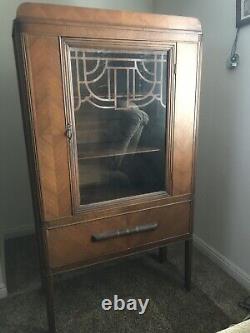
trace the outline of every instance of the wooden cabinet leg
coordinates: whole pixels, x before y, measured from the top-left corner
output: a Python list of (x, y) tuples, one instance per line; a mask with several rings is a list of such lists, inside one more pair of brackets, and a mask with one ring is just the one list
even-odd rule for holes
[(44, 294), (46, 293), (46, 282), (45, 265), (45, 259), (43, 253), (43, 249), (41, 235), (39, 234), (39, 230), (37, 230), (36, 233), (36, 243), (38, 255), (39, 261), (40, 270), (41, 288), (41, 293)]
[(49, 329), (49, 333), (56, 333), (55, 321), (54, 302), (54, 285), (53, 276), (51, 275), (47, 275), (45, 279), (46, 285), (46, 294), (47, 310), (47, 314)]
[(159, 261), (160, 263), (164, 263), (167, 259), (167, 248), (165, 245), (164, 247), (160, 247), (159, 250)]
[(192, 262), (192, 239), (185, 241), (185, 287), (187, 291), (190, 291), (191, 289), (191, 280)]
[(46, 296), (47, 288), (47, 284), (46, 279), (47, 279), (45, 274), (42, 272), (40, 273), (41, 285), (40, 292), (41, 294)]

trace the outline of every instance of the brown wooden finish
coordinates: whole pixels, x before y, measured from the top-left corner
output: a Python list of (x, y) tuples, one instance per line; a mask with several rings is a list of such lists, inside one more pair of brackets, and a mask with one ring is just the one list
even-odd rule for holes
[(192, 265), (192, 239), (188, 239), (190, 240), (185, 240), (185, 287), (189, 292), (191, 289), (191, 283)]
[(63, 112), (63, 97), (62, 92), (59, 47), (58, 38), (52, 38), (30, 36), (27, 39), (27, 55), (29, 63), (29, 69), (32, 74), (31, 86), (34, 114), (34, 125), (36, 136), (38, 161), (41, 181), (41, 187), (44, 209), (44, 219), (49, 220), (55, 218), (71, 215), (69, 172), (67, 160), (67, 141), (65, 135), (65, 120)]
[[(136, 249), (143, 245), (152, 244), (160, 241), (169, 239), (177, 235), (185, 235), (189, 233), (189, 215), (190, 205), (187, 203), (151, 209), (136, 213), (122, 215), (108, 219), (101, 219), (95, 222), (87, 222), (75, 225), (65, 227), (61, 227), (49, 230), (47, 234), (48, 242), (49, 262), (52, 269), (86, 262), (120, 252), (121, 253), (131, 248)], [(151, 224), (156, 222), (158, 226), (155, 230), (121, 237), (115, 237), (110, 239), (97, 242), (93, 241), (92, 236), (96, 233), (100, 233), (122, 229), (129, 229), (140, 225)]]
[(163, 246), (165, 247), (160, 247), (159, 250), (159, 261), (160, 263), (164, 263), (167, 259), (167, 246)]
[(196, 94), (197, 62), (198, 52), (198, 48), (197, 44), (191, 43), (178, 43), (177, 50), (177, 55), (176, 90), (174, 129), (174, 140), (173, 163), (173, 194), (178, 195), (192, 192), (192, 184), (194, 143), (195, 120)]
[(45, 34), (48, 36), (64, 36), (76, 38), (103, 38), (104, 34), (107, 39), (133, 40), (135, 37), (135, 33), (136, 33), (138, 40), (147, 40), (145, 41), (153, 40), (162, 42), (171, 41), (181, 41), (198, 42), (199, 40), (197, 33), (189, 32), (180, 30), (176, 31), (172, 30), (167, 31), (163, 30), (150, 30), (148, 31), (143, 28), (137, 28), (136, 31), (133, 27), (123, 28), (119, 28), (118, 26), (114, 26), (106, 27), (102, 25), (93, 25), (93, 26), (89, 24), (85, 26), (70, 26), (70, 28), (66, 25), (46, 24), (46, 31), (44, 24), (35, 24), (30, 22), (24, 23), (17, 20), (16, 23), (20, 31), (30, 34), (36, 35), (40, 35)]
[[(195, 115), (194, 120), (193, 151), (192, 170), (191, 191), (193, 195), (192, 207), (190, 216), (190, 220), (193, 221), (194, 213), (194, 208), (195, 202), (194, 198), (195, 194), (195, 185), (196, 167), (198, 144), (198, 138), (199, 122), (199, 118), (200, 96), (200, 83), (201, 79), (202, 61), (202, 45), (201, 38), (197, 46), (198, 47), (197, 68), (196, 83), (195, 104)], [(193, 230), (193, 223), (191, 223), (191, 229), (190, 231), (192, 234)]]
[(188, 234), (184, 235), (178, 236), (164, 240), (159, 241), (156, 243), (152, 243), (146, 244), (138, 248), (131, 248), (125, 251), (119, 252), (105, 256), (103, 256), (97, 259), (88, 260), (81, 263), (75, 264), (68, 266), (61, 267), (57, 269), (50, 270), (49, 275), (57, 275), (62, 274), (66, 272), (82, 269), (96, 265), (103, 264), (120, 259), (123, 259), (130, 256), (134, 255), (145, 254), (152, 251), (154, 249), (158, 249), (161, 247), (166, 246), (171, 243), (177, 242), (181, 242), (183, 241), (192, 239), (192, 235)]
[[(106, 261), (155, 248), (161, 248), (160, 252), (162, 261), (166, 259), (165, 247), (167, 243), (179, 240), (185, 241), (185, 284), (188, 290), (191, 285), (191, 264), (194, 179), (196, 157), (201, 59), (201, 27), (199, 21), (193, 18), (149, 14), (52, 5), (24, 3), (19, 6), (14, 24), (13, 34), (26, 141), (38, 240), (40, 252), (41, 271), (47, 296), (47, 306), (50, 332), (55, 332), (55, 326), (53, 292), (53, 275), (66, 271)], [(68, 45), (121, 50), (170, 50), (170, 58), (168, 72), (166, 155), (166, 182), (161, 191), (108, 201), (96, 202), (80, 206), (78, 175), (77, 145), (70, 83), (70, 70), (68, 54)], [(65, 135), (69, 124), (72, 125), (72, 139)], [(89, 159), (93, 157), (93, 152), (84, 153), (81, 158)], [(150, 143), (147, 147), (154, 151), (154, 146)], [(104, 158), (107, 152), (100, 151)], [(112, 154), (120, 154), (116, 151)]]
[(61, 219), (55, 219), (48, 222), (44, 222), (44, 227), (47, 229), (53, 229), (62, 226), (77, 224), (84, 222), (88, 222), (98, 220), (104, 218), (108, 218), (129, 213), (139, 212), (145, 209), (154, 208), (175, 204), (188, 202), (192, 202), (192, 197), (190, 194), (186, 195), (176, 196), (167, 196), (167, 198), (165, 193), (161, 194), (156, 193), (153, 197), (150, 193), (150, 200), (146, 200), (147, 196), (143, 196), (144, 198), (143, 203), (133, 198), (126, 200), (126, 205), (122, 204), (123, 199), (114, 200), (110, 203), (101, 206), (93, 204), (94, 205), (87, 205), (90, 207), (84, 211), (80, 214), (73, 215), (69, 217), (59, 218)]
[(47, 257), (44, 255), (45, 245), (43, 234), (40, 229), (43, 214), (42, 211), (42, 202), (40, 186), (40, 182), (38, 166), (36, 162), (36, 155), (37, 157), (36, 148), (35, 137), (32, 125), (32, 113), (31, 92), (28, 77), (29, 76), (27, 58), (25, 50), (25, 40), (24, 36), (16, 33), (14, 26), (12, 37), (14, 42), (15, 59), (18, 79), (20, 99), (22, 110), (22, 115), (26, 146), (29, 153), (27, 157), (31, 184), (31, 191), (33, 198), (32, 203), (34, 216), (36, 221), (35, 226), (37, 243), (39, 259), (42, 288), (45, 289), (46, 282), (45, 275), (48, 268), (47, 261)]
[(47, 295), (46, 299), (47, 307), (47, 313), (49, 328), (49, 333), (56, 333), (56, 326), (54, 312), (55, 311), (54, 306), (54, 279), (53, 275), (48, 275), (46, 281), (45, 286), (45, 290)]
[[(38, 4), (24, 4), (20, 5), (17, 15), (16, 21), (19, 31), (25, 32), (36, 35), (59, 36), (93, 38), (105, 38), (113, 40), (135, 40), (135, 39), (147, 41), (153, 40), (158, 41), (190, 41), (197, 42), (199, 34), (201, 34), (201, 29), (199, 21), (193, 18), (137, 13), (123, 11), (101, 10), (86, 8)], [(150, 22), (149, 26), (145, 27)]]
[(39, 20), (49, 20), (53, 22), (60, 22), (64, 24), (89, 23), (108, 25), (126, 26), (140, 27), (148, 29), (154, 28), (163, 29), (186, 30), (190, 31), (201, 32), (201, 26), (199, 20), (196, 18), (176, 16), (171, 16), (155, 14), (141, 13), (125, 11), (108, 10), (88, 8), (64, 6), (42, 4), (22, 3), (17, 10), (17, 17), (22, 20), (25, 21), (31, 20), (36, 22)]

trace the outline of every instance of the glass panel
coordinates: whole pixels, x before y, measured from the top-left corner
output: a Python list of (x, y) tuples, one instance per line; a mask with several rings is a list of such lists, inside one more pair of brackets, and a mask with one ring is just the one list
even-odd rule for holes
[(80, 200), (81, 205), (160, 191), (165, 191), (166, 149), (166, 116), (168, 51), (115, 51), (95, 50), (71, 47), (70, 52), (74, 107), (74, 113), (77, 143)]

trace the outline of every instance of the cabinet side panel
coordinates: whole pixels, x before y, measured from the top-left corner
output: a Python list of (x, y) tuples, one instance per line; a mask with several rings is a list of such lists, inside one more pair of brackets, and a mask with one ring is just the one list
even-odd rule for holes
[(31, 87), (34, 118), (34, 124), (37, 146), (37, 152), (41, 183), (41, 187), (43, 202), (43, 215), (45, 220), (67, 216), (71, 215), (71, 209), (70, 186), (67, 145), (67, 141), (65, 135), (65, 122), (61, 73), (60, 64), (59, 45), (58, 38), (52, 38), (36, 36), (28, 36), (27, 40), (28, 58), (31, 76)]
[(196, 88), (198, 49), (198, 45), (194, 43), (177, 43), (177, 61), (176, 84), (175, 116), (174, 135), (173, 169), (173, 194), (176, 195), (192, 192), (192, 172), (193, 163), (195, 119)]

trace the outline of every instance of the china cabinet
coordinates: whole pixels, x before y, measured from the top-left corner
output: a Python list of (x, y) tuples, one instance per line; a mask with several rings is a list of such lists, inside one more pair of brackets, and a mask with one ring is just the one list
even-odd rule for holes
[(58, 273), (159, 247), (161, 262), (166, 258), (166, 244), (182, 239), (185, 243), (185, 283), (188, 290), (191, 282), (191, 255), (193, 202), (200, 73), (201, 29), (198, 19), (141, 13), (92, 9), (64, 6), (24, 3), (18, 8), (13, 30), (13, 35), (25, 134), (32, 190), (43, 285), (46, 291), (50, 332), (55, 332), (53, 296), (53, 277)]

